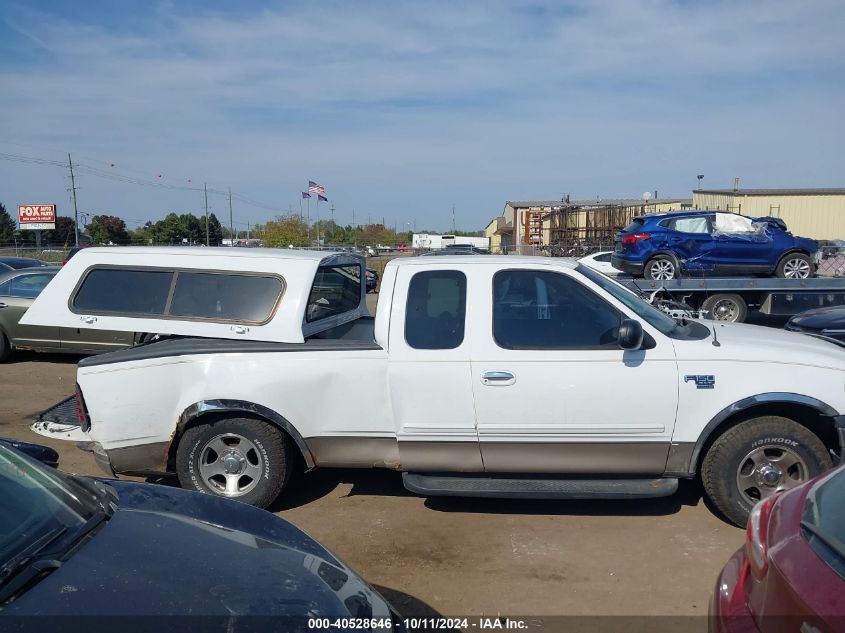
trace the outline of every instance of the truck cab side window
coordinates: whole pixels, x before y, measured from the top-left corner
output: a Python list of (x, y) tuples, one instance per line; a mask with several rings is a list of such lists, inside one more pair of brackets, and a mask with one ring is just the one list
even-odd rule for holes
[(529, 270), (507, 270), (496, 273), (493, 280), (494, 302), (494, 316), (493, 331), (496, 344), (507, 349), (617, 349), (618, 329), (623, 316), (595, 293), (566, 275), (552, 272)]
[(462, 272), (449, 270), (419, 272), (411, 278), (408, 293), (405, 323), (405, 338), (409, 346), (416, 349), (453, 349), (460, 346), (464, 338), (466, 307), (466, 277)]

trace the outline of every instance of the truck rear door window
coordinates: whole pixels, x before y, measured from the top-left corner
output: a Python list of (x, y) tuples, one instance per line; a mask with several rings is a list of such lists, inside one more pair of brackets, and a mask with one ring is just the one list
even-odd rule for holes
[(310, 294), (306, 311), (306, 321), (311, 322), (357, 309), (361, 301), (361, 266), (357, 265), (347, 266), (323, 266), (318, 268)]
[(73, 300), (73, 306), (76, 311), (96, 313), (115, 313), (129, 315), (164, 315), (170, 290), (175, 272), (170, 270), (137, 270), (113, 268), (91, 269), (84, 279)]
[(405, 329), (405, 339), (409, 346), (416, 349), (454, 349), (462, 344), (464, 337), (466, 306), (466, 277), (461, 271), (438, 270), (417, 273), (411, 278), (406, 308)]
[(270, 318), (283, 289), (281, 280), (277, 277), (229, 274), (210, 272), (192, 272), (180, 271), (177, 277), (169, 313), (170, 317), (178, 317), (256, 323), (265, 322)]

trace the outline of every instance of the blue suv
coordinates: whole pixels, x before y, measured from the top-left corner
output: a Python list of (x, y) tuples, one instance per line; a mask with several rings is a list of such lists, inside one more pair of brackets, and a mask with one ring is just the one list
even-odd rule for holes
[(815, 240), (793, 236), (780, 218), (753, 218), (732, 213), (716, 211), (690, 211), (648, 215), (636, 218), (615, 237), (615, 249), (610, 262), (613, 266), (636, 277), (658, 280), (668, 280), (684, 275), (760, 275), (802, 279), (813, 276), (818, 245)]

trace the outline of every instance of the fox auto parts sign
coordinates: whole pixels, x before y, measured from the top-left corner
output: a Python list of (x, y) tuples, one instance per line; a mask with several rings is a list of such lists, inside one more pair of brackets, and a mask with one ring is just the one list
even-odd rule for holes
[(20, 229), (25, 230), (50, 230), (55, 228), (56, 214), (56, 205), (52, 204), (33, 204), (29, 205), (19, 205), (18, 208)]

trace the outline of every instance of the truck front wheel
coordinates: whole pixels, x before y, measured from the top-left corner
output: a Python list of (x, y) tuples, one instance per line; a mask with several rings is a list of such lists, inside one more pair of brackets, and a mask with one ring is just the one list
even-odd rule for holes
[(752, 507), (759, 501), (774, 494), (797, 486), (831, 467), (832, 461), (822, 441), (805, 427), (790, 419), (776, 416), (765, 416), (748, 420), (731, 428), (717, 438), (705, 455), (701, 469), (701, 478), (707, 497), (726, 518), (736, 525), (745, 526)]
[(240, 501), (265, 509), (278, 497), (288, 480), (293, 462), (288, 439), (281, 431), (263, 421), (249, 418), (225, 418), (191, 427), (185, 431), (178, 445), (176, 456), (176, 467), (181, 487)]

